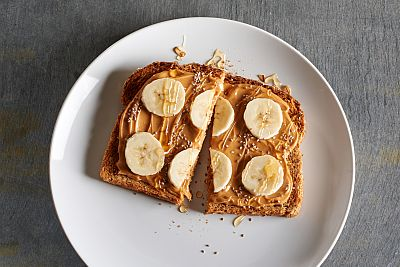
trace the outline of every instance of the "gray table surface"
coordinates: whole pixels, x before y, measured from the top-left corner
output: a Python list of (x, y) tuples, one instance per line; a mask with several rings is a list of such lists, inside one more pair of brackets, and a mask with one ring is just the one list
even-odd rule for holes
[(353, 136), (356, 156), (356, 179), (353, 203), (343, 233), (323, 266), (400, 266), (400, 260), (400, 167), (400, 81), (400, 2), (396, 1), (232, 1), (129, 1), (121, 0), (109, 1), (79, 0), (63, 1), (1, 0), (0, 5), (0, 172), (0, 266), (83, 266), (83, 262), (68, 241), (57, 218), (49, 187), (48, 158), (50, 141), (57, 114), (67, 94), (81, 72), (105, 49), (123, 36), (150, 24), (175, 18), (191, 16), (212, 16), (242, 21), (266, 30), (285, 40), (296, 48), (318, 68), (332, 86), (342, 104), (350, 124)]

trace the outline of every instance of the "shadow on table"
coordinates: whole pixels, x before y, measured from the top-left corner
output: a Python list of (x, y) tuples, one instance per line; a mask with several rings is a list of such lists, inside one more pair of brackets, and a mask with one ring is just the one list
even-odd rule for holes
[(102, 158), (110, 137), (111, 133), (116, 121), (118, 114), (122, 109), (122, 106), (120, 102), (120, 97), (124, 82), (134, 70), (118, 70), (111, 73), (107, 78), (101, 89), (101, 92), (98, 99), (97, 109), (94, 118), (91, 131), (91, 135), (86, 154), (85, 161), (85, 172), (89, 177), (100, 180), (99, 172)]

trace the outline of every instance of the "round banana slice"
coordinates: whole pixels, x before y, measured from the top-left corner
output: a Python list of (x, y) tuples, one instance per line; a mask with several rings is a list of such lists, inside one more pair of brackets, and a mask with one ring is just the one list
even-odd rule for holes
[(231, 178), (232, 172), (232, 165), (230, 159), (223, 153), (219, 151), (212, 149), (210, 149), (211, 163), (212, 170), (213, 172), (213, 176), (214, 192), (218, 192), (226, 188)]
[(221, 97), (219, 97), (215, 107), (213, 126), (212, 135), (214, 136), (218, 136), (222, 134), (229, 129), (234, 120), (234, 110), (231, 105), (229, 101)]
[(168, 117), (173, 116), (179, 113), (182, 109), (184, 105), (185, 101), (185, 89), (181, 82), (170, 78), (162, 78), (153, 81), (147, 85), (144, 89), (142, 93), (142, 100), (147, 110), (156, 115), (164, 117)]
[(168, 176), (171, 182), (175, 187), (179, 189), (182, 185), (185, 180), (190, 176), (192, 172), (193, 166), (197, 158), (200, 151), (201, 150), (193, 148), (189, 148), (182, 151), (175, 155), (169, 167)]
[(278, 134), (283, 122), (283, 116), (281, 108), (279, 104), (270, 99), (264, 98), (256, 98), (248, 103), (245, 110), (244, 115), (244, 120), (247, 127), (254, 136), (260, 139), (268, 139)]
[(282, 186), (284, 174), (283, 169), (281, 165), (275, 157), (268, 155), (258, 156), (253, 158), (246, 164), (245, 168), (242, 173), (242, 182), (245, 188), (254, 195), (259, 196), (266, 196), (270, 195), (274, 193)]
[(160, 142), (151, 134), (147, 132), (141, 132), (133, 135), (128, 139), (126, 144), (125, 153), (126, 162), (131, 171), (136, 174), (144, 176), (148, 175), (152, 175), (158, 173), (162, 168), (164, 164), (164, 151)]
[(208, 90), (200, 94), (195, 98), (191, 107), (190, 117), (194, 125), (195, 126), (200, 129), (205, 130), (206, 130), (209, 119), (212, 114), (212, 105), (213, 97), (214, 99), (215, 90)]

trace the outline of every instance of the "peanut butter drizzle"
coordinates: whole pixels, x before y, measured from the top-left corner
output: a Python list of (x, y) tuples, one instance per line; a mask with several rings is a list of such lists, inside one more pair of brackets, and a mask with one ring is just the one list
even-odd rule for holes
[[(190, 119), (190, 107), (195, 97), (206, 90), (215, 89), (218, 96), (221, 80), (208, 75), (204, 75), (201, 73), (192, 73), (183, 71), (176, 69), (171, 69), (154, 75), (145, 83), (125, 109), (120, 119), (119, 134), (119, 144), (118, 148), (119, 158), (117, 164), (120, 173), (138, 181), (143, 181), (158, 189), (167, 191), (181, 198), (184, 196), (191, 199), (191, 194), (189, 190), (190, 179), (185, 180), (180, 190), (174, 187), (170, 182), (167, 174), (170, 163), (175, 155), (181, 151), (188, 148), (196, 148), (200, 149), (206, 133), (193, 125)], [(165, 161), (164, 166), (160, 172), (154, 175), (142, 176), (132, 173), (126, 164), (125, 153), (126, 140), (135, 133), (145, 131), (153, 134), (160, 142), (164, 150), (165, 156)], [(161, 117), (149, 112), (145, 107), (141, 101), (142, 90), (146, 85), (155, 80), (161, 78), (172, 78), (181, 82), (186, 91), (184, 108), (176, 115), (169, 117)], [(169, 102), (175, 101), (170, 99)]]
[[(288, 104), (270, 90), (264, 87), (246, 84), (232, 85), (226, 84), (223, 95), (231, 104), (235, 112), (235, 118), (234, 122), (228, 130), (223, 134), (216, 137), (212, 137), (211, 144), (211, 148), (221, 151), (230, 158), (232, 165), (232, 176), (230, 181), (226, 188), (217, 193), (211, 193), (209, 200), (214, 203), (226, 203), (231, 205), (259, 207), (276, 205), (285, 202), (289, 198), (293, 184), (286, 158), (289, 152), (296, 146), (299, 137), (297, 132), (296, 125), (292, 122), (288, 113), (289, 109)], [(260, 156), (267, 154), (272, 155), (280, 161), (284, 171), (284, 180), (283, 184), (279, 190), (273, 194), (268, 196), (255, 196), (246, 190), (242, 184), (242, 173), (247, 163), (255, 156)], [(247, 103), (255, 98), (268, 98), (273, 100), (281, 106), (283, 117), (282, 127), (277, 135), (267, 140), (262, 140), (252, 135), (246, 126), (244, 121), (243, 116)]]

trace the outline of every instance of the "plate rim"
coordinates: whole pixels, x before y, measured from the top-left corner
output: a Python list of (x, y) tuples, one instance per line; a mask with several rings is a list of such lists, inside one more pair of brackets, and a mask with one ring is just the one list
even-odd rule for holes
[(53, 191), (51, 166), (55, 133), (59, 127), (61, 114), (65, 112), (66, 105), (71, 97), (72, 93), (77, 85), (92, 66), (96, 64), (105, 54), (115, 46), (134, 35), (158, 26), (161, 24), (175, 23), (179, 21), (192, 20), (206, 20), (244, 26), (267, 35), (296, 53), (301, 58), (306, 62), (325, 84), (328, 88), (336, 103), (344, 120), (350, 144), (351, 156), (352, 177), (349, 198), (345, 213), (339, 228), (333, 241), (328, 249), (317, 265), (318, 267), (327, 259), (337, 242), (342, 233), (349, 214), (354, 194), (355, 178), (355, 160), (354, 145), (350, 127), (344, 110), (336, 94), (326, 79), (308, 58), (303, 55), (294, 47), (282, 39), (267, 31), (252, 25), (242, 22), (223, 18), (213, 17), (205, 17), (198, 16), (194, 17), (188, 17), (165, 20), (143, 27), (124, 36), (109, 46), (104, 50), (88, 65), (75, 82), (69, 91), (62, 104), (58, 112), (57, 118), (54, 125), (50, 145), (48, 170), (49, 168), (49, 182), (51, 193), (51, 198), (56, 212), (56, 216), (63, 230), (64, 234), (71, 245), (82, 261), (86, 264), (86, 262), (68, 235), (60, 218)]

